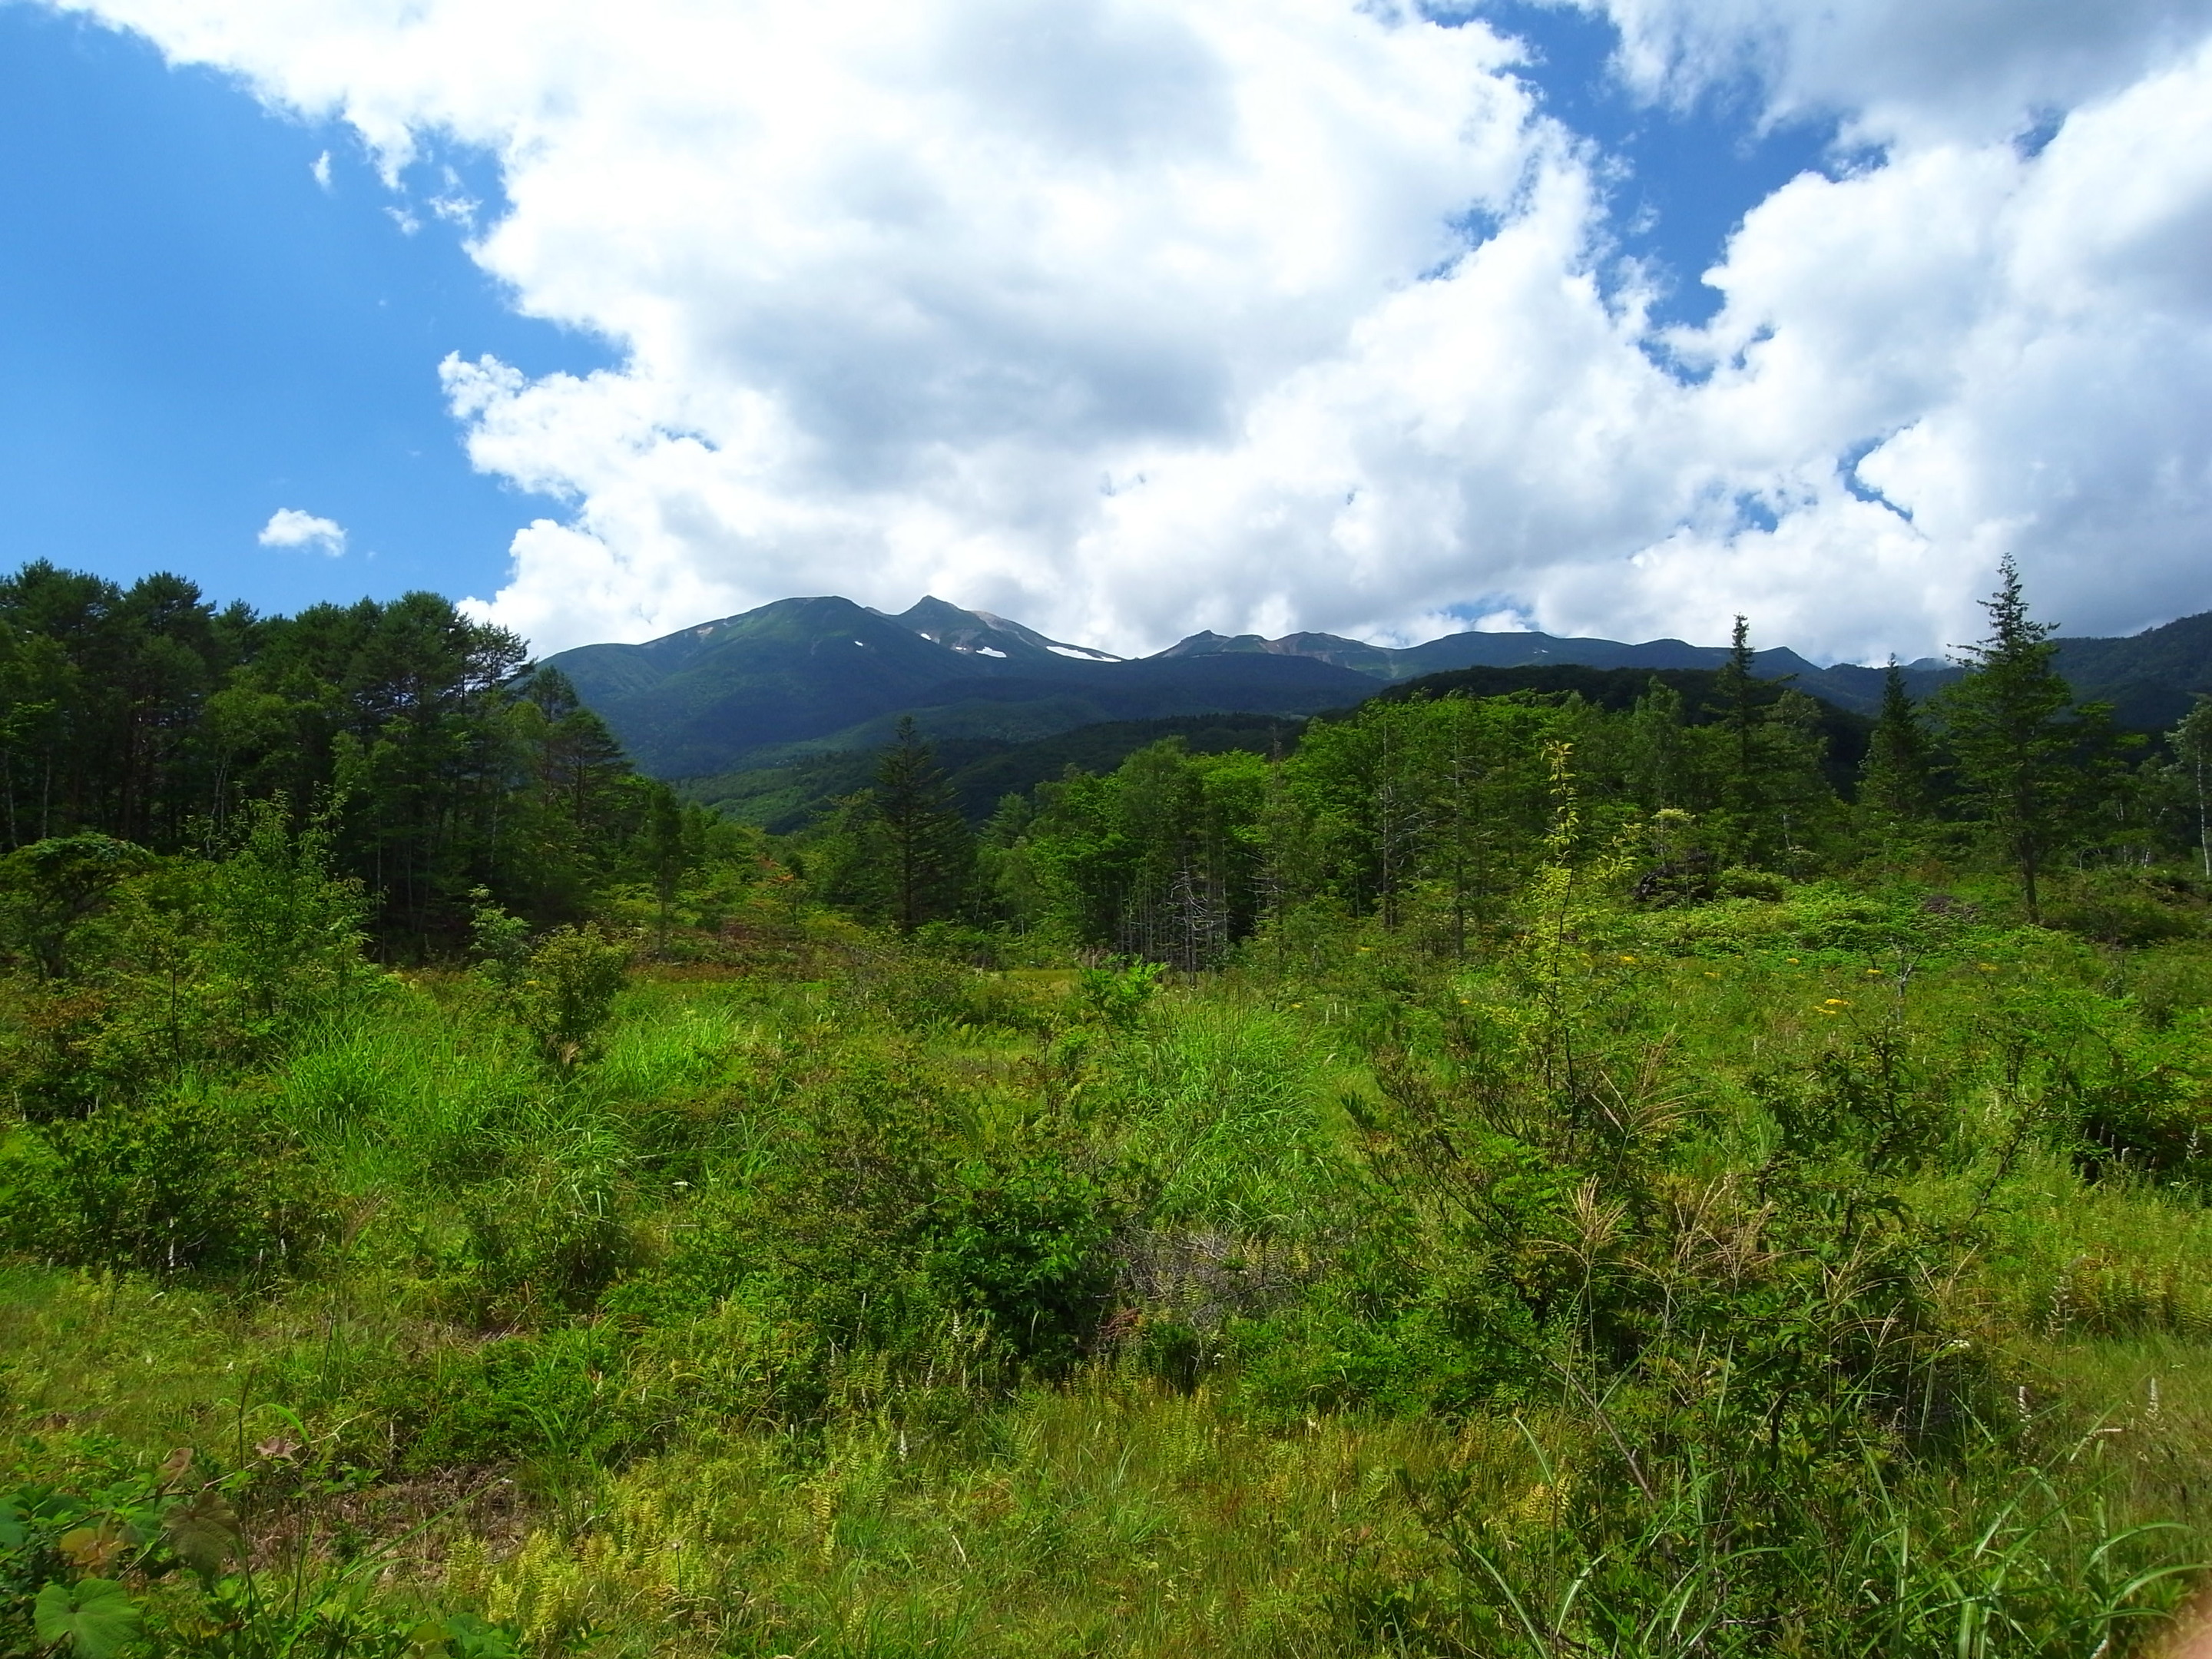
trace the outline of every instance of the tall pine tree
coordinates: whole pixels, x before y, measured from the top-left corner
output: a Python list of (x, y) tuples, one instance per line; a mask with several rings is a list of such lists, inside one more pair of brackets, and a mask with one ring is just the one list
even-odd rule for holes
[(1893, 655), (1886, 665), (1882, 702), (1861, 771), (1859, 793), (1861, 805), (1891, 828), (1925, 818), (1930, 807), (1929, 740), (1916, 704), (1907, 692), (1902, 672)]
[(1821, 770), (1826, 742), (1819, 730), (1818, 704), (1787, 684), (1759, 679), (1745, 617), (1735, 618), (1730, 652), (1716, 675), (1711, 696), (1716, 716), (1709, 740), (1722, 841), (1735, 861), (1747, 865), (1795, 866), (1801, 862), (1834, 805), (1834, 795)]
[(2101, 769), (2093, 764), (2110, 731), (2100, 708), (2090, 708), (2069, 718), (2070, 688), (2055, 668), (2054, 625), (2031, 617), (2016, 563), (2008, 554), (2000, 566), (2000, 586), (1983, 605), (1990, 617), (1990, 633), (1980, 644), (1962, 648), (1958, 659), (1967, 673), (1940, 694), (1943, 726), (1962, 793), (1974, 817), (1985, 827), (2019, 878), (2027, 919), (2040, 925), (2040, 884)]
[(972, 840), (955, 805), (952, 792), (931, 747), (910, 715), (901, 717), (893, 742), (883, 753), (877, 766), (872, 802), (882, 853), (881, 871), (890, 918), (902, 933), (955, 913), (963, 896), (973, 860)]
[(1759, 741), (1763, 712), (1753, 669), (1755, 658), (1748, 641), (1747, 619), (1741, 614), (1735, 617), (1729, 654), (1716, 676), (1713, 690), (1723, 746), (1721, 759), (1721, 803), (1732, 821), (1732, 831), (1741, 853), (1747, 853), (1753, 837), (1753, 828), (1765, 806)]

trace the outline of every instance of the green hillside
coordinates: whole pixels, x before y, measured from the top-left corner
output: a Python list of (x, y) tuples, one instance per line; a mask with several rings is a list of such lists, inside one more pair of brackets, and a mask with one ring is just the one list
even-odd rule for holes
[[(1089, 723), (1027, 740), (969, 735), (957, 708), (919, 710), (915, 719), (931, 740), (963, 817), (980, 824), (1008, 793), (1024, 792), (1068, 770), (1109, 773), (1129, 755), (1167, 738), (1179, 738), (1190, 753), (1286, 754), (1295, 749), (1307, 720), (1296, 715), (1188, 715), (1152, 720)], [(833, 801), (867, 787), (896, 721), (889, 716), (842, 736), (839, 748), (828, 752), (795, 744), (799, 752), (761, 766), (677, 782), (681, 797), (781, 835), (802, 829)], [(1687, 721), (1702, 726), (1718, 717), (1711, 703), (1716, 675), (1711, 671), (1600, 669), (1563, 665), (1459, 670), (1378, 689), (1374, 699), (1386, 701), (1459, 695), (1493, 696), (1526, 690), (1545, 697), (1573, 694), (1595, 707), (1615, 711), (1631, 708), (1656, 682), (1684, 696)], [(1863, 757), (1872, 726), (1866, 716), (1821, 703), (1817, 717), (1832, 778), (1846, 788)], [(1320, 719), (1346, 719), (1351, 710), (1324, 710)]]
[[(1464, 632), (1401, 649), (1307, 632), (1274, 639), (1198, 633), (1152, 658), (1124, 661), (933, 597), (892, 617), (833, 597), (786, 600), (641, 644), (586, 646), (550, 658), (652, 776), (711, 779), (784, 765), (806, 755), (878, 746), (901, 716), (913, 715), (940, 739), (1016, 744), (1091, 725), (1234, 713), (1301, 717), (1358, 702), (1375, 684), (1421, 682), (1436, 674), (1586, 669), (1635, 675), (1718, 670), (1729, 649), (1662, 639), (1637, 644), (1530, 633)], [(2212, 686), (2212, 617), (2197, 617), (2128, 640), (2063, 641), (2060, 661), (2082, 697), (2110, 699), (2134, 730), (2162, 730), (2181, 716), (2196, 690)], [(1784, 647), (1755, 652), (1753, 673), (1790, 684), (1838, 709), (1871, 716), (1881, 702), (1883, 670), (1846, 664), (1821, 667)], [(1908, 693), (1923, 698), (1957, 677), (1956, 667), (1922, 661), (1903, 670)], [(725, 799), (753, 799), (748, 785), (724, 792)]]
[[(1212, 754), (1245, 749), (1262, 753), (1294, 750), (1304, 720), (1296, 716), (1189, 715), (1153, 720), (1094, 723), (1026, 742), (936, 736), (938, 726), (926, 725), (958, 807), (967, 819), (980, 823), (1008, 793), (1024, 793), (1073, 769), (1090, 773), (1109, 773), (1130, 755), (1168, 738), (1178, 738), (1191, 753)], [(732, 818), (783, 835), (804, 828), (833, 800), (866, 788), (874, 777), (885, 729), (874, 746), (803, 756), (778, 764), (677, 783), (678, 793)]]

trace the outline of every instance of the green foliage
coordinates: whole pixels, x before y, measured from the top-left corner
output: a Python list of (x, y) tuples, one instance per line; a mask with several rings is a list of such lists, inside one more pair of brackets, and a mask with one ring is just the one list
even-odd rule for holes
[(1985, 604), (1991, 631), (1984, 643), (1968, 649), (1966, 677), (1944, 690), (1939, 703), (1945, 736), (1971, 808), (2018, 877), (2025, 910), (2031, 924), (2041, 920), (2041, 884), (2053, 860), (2083, 833), (2083, 823), (2112, 787), (2113, 734), (2106, 706), (2094, 704), (2069, 713), (2073, 693), (2055, 668), (2054, 626), (2032, 619), (2016, 566), (2008, 556), (2002, 563), (2000, 587)]
[[(488, 689), (477, 707), (542, 763), (515, 834), (557, 868), (526, 899), (455, 854), (424, 890), (476, 963), (398, 974), (365, 965), (414, 876), (354, 886), (362, 816), (234, 802), (191, 849), (46, 848), (0, 988), (7, 1103), (0, 1164), (0, 1651), (67, 1651), (112, 1583), (140, 1621), (117, 1655), (679, 1655), (818, 1652), (1751, 1654), (2138, 1651), (2212, 1536), (2200, 1471), (2212, 1417), (2209, 952), (2191, 869), (2075, 842), (2040, 883), (2046, 927), (2016, 927), (2000, 872), (1940, 815), (1884, 824), (1820, 795), (1817, 733), (1772, 687), (1628, 684), (1615, 699), (1406, 697), (1318, 723), (1291, 757), (1151, 747), (1004, 808), (977, 867), (1002, 905), (876, 932), (819, 900), (836, 826), (802, 849), (690, 817), (623, 777), (559, 681)], [(405, 769), (363, 748), (345, 763), (380, 791)], [(265, 714), (240, 696), (219, 705), (241, 746)], [(2180, 823), (2170, 779), (2127, 810)]]
[(295, 1143), (262, 1115), (262, 1103), (252, 1097), (219, 1090), (193, 1090), (131, 1104), (111, 1104), (84, 1117), (19, 1129), (0, 1149), (0, 1235), (10, 1247), (52, 1261), (160, 1273), (289, 1269), (327, 1231), (327, 1196), (315, 1170), (301, 1164)]
[(1106, 1315), (1116, 1274), (1111, 1249), (1115, 1230), (1115, 1206), (1108, 1191), (1097, 1182), (1053, 1157), (1031, 1157), (1006, 1168), (972, 1161), (956, 1171), (939, 1202), (930, 1270), (959, 1301), (977, 1310), (1018, 1356), (1048, 1370), (1065, 1369), (1087, 1347)]
[(153, 860), (145, 849), (96, 832), (40, 841), (0, 859), (0, 898), (9, 948), (30, 958), (48, 978), (62, 978), (70, 968), (70, 937), (108, 904), (120, 883), (145, 871)]
[(481, 972), (502, 990), (511, 991), (527, 976), (531, 945), (529, 924), (523, 918), (513, 915), (495, 902), (489, 890), (479, 887), (471, 891), (471, 950)]
[(34, 1627), (39, 1641), (57, 1648), (65, 1644), (82, 1659), (109, 1659), (137, 1636), (141, 1620), (138, 1609), (122, 1584), (103, 1578), (88, 1577), (71, 1586), (50, 1583), (40, 1590), (34, 1605)]
[[(328, 836), (319, 823), (293, 834), (281, 802), (250, 807), (216, 858), (157, 860), (136, 850), (118, 866), (97, 848), (100, 867), (127, 869), (92, 902), (69, 907), (70, 924), (51, 934), (57, 976), (24, 992), (10, 1068), (19, 1110), (35, 1122), (68, 1119), (189, 1085), (197, 1078), (245, 1071), (276, 1060), (308, 1028), (374, 1000), (386, 981), (362, 959), (363, 902), (356, 884), (328, 872)], [(80, 869), (82, 836), (75, 844), (40, 843), (12, 857)]]
[(2212, 696), (2199, 693), (2187, 716), (2166, 738), (2186, 780), (2194, 811), (2198, 852), (2203, 876), (2212, 881)]
[(190, 1659), (273, 1659), (307, 1652), (367, 1659), (418, 1659), (435, 1654), (513, 1659), (518, 1653), (507, 1632), (463, 1612), (441, 1617), (370, 1605), (348, 1581), (376, 1558), (314, 1581), (272, 1582), (252, 1568), (246, 1532), (222, 1482), (202, 1480), (192, 1449), (178, 1448), (155, 1470), (143, 1464), (89, 1471), (64, 1486), (32, 1484), (0, 1494), (0, 1652), (72, 1654), (92, 1659), (145, 1650)]
[(2006, 1652), (2061, 1653), (2130, 1648), (2170, 1601), (2181, 1569), (2158, 1565), (2156, 1529), (2111, 1530), (2070, 1468), (2022, 1467), (1993, 1446), (1976, 1453), (1975, 1502), (1962, 1513), (1913, 1471), (1845, 1454), (1790, 1480), (1741, 1492), (1725, 1463), (1693, 1456), (1651, 1494), (1628, 1485), (1546, 1482), (1535, 1525), (1510, 1526), (1479, 1514), (1459, 1496), (1465, 1477), (1432, 1481), (1409, 1493), (1427, 1526), (1462, 1569), (1460, 1630), (1481, 1632), (1480, 1651), (1540, 1656), (1581, 1647), (1619, 1654), (1946, 1653), (1985, 1659)]
[(1859, 799), (1863, 811), (1875, 817), (1879, 829), (1892, 835), (1928, 817), (1933, 799), (1929, 741), (1918, 709), (1906, 690), (1903, 673), (1893, 656), (1885, 671), (1882, 702), (1861, 776)]
[(294, 832), (283, 799), (250, 802), (233, 823), (230, 850), (208, 870), (194, 970), (220, 986), (251, 1042), (264, 1045), (280, 1043), (305, 1024), (343, 1012), (372, 979), (363, 958), (368, 906), (358, 881), (332, 874), (332, 832), (325, 821), (314, 820)]
[(466, 1208), (465, 1284), (481, 1321), (501, 1323), (529, 1322), (546, 1311), (587, 1310), (640, 1254), (628, 1220), (626, 1195), (605, 1169), (566, 1167), (549, 1161), (502, 1182), (479, 1187), (469, 1194)]
[(1745, 864), (1798, 866), (1822, 811), (1831, 804), (1820, 772), (1823, 742), (1817, 730), (1817, 711), (1803, 695), (1757, 678), (1746, 617), (1735, 617), (1730, 655), (1715, 678), (1713, 698), (1718, 715), (1711, 733), (1715, 741), (1716, 806), (1724, 827), (1728, 849)]
[[(605, 933), (595, 922), (557, 928), (530, 947), (526, 957), (489, 957), (490, 972), (514, 1018), (550, 1066), (563, 1071), (598, 1056), (597, 1039), (629, 977), (630, 945)], [(478, 937), (483, 939), (487, 930), (479, 923)]]
[(1156, 993), (1164, 969), (1163, 964), (1132, 959), (1111, 967), (1085, 968), (1078, 975), (1076, 994), (1085, 1011), (1109, 1028), (1125, 1031), (1134, 1028)]
[(2203, 933), (2206, 915), (2200, 901), (2169, 877), (2147, 878), (2142, 870), (2121, 867), (2095, 868), (2045, 884), (2044, 921), (2046, 925), (2115, 947), (2140, 948)]
[(973, 843), (934, 752), (909, 716), (900, 720), (893, 741), (878, 755), (872, 789), (847, 797), (814, 838), (808, 866), (824, 893), (909, 936), (923, 926), (958, 915), (968, 893), (975, 854)]
[(524, 668), (522, 642), (427, 592), (261, 618), (239, 605), (219, 612), (180, 578), (157, 574), (125, 590), (39, 562), (0, 581), (0, 853), (48, 843), (43, 876), (17, 864), (3, 942), (61, 972), (58, 938), (112, 879), (100, 842), (176, 854), (223, 837), (233, 818), (272, 801), (319, 814), (312, 832), (338, 872), (358, 882), (363, 923), (392, 954), (416, 958), (458, 944), (471, 889), (483, 885), (539, 926), (580, 919), (608, 888), (634, 880), (665, 888), (695, 863), (699, 837), (659, 787), (638, 781), (605, 726), (556, 670)]

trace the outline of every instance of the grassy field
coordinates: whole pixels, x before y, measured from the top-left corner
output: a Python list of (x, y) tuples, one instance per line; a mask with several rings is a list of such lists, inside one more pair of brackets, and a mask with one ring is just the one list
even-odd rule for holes
[[(2212, 1526), (2212, 1228), (2205, 1207), (2212, 951), (2194, 937), (2126, 953), (1986, 921), (1917, 891), (1820, 888), (1643, 915), (1562, 878), (1479, 963), (1440, 960), (1375, 928), (1254, 943), (1242, 968), (1183, 984), (1128, 966), (984, 972), (826, 922), (700, 965), (638, 969), (601, 1022), (551, 1056), (527, 999), (562, 964), (373, 978), (257, 1064), (195, 1071), (72, 1123), (17, 1121), (0, 1164), (0, 1206), (15, 1249), (0, 1301), (0, 1653), (716, 1655), (2099, 1654), (2140, 1650), (2191, 1589)], [(9, 1006), (19, 1060), (43, 1029), (28, 992)], [(216, 1236), (260, 1240), (251, 1260), (178, 1249)]]

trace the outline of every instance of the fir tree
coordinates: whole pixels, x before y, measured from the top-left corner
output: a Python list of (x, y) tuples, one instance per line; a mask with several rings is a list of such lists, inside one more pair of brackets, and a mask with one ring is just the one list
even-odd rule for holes
[(2055, 668), (2054, 625), (2031, 617), (2016, 563), (2008, 554), (2000, 566), (2000, 586), (1983, 605), (1990, 617), (1990, 633), (1980, 644), (1962, 648), (1959, 661), (1968, 672), (1942, 694), (1943, 726), (1962, 791), (1974, 816), (1990, 830), (2020, 881), (2024, 909), (2031, 924), (2040, 925), (2040, 881), (2066, 836), (2069, 819), (2086, 790), (2085, 752), (2105, 733), (2100, 709), (2084, 711), (2086, 719), (2067, 717), (2072, 691)]
[(1735, 822), (1736, 837), (1748, 843), (1752, 826), (1763, 808), (1759, 747), (1761, 713), (1746, 617), (1740, 614), (1735, 617), (1729, 655), (1717, 674), (1714, 689), (1723, 744), (1722, 804)]
[(1819, 729), (1819, 705), (1791, 686), (1757, 678), (1747, 618), (1735, 617), (1729, 655), (1716, 675), (1712, 694), (1717, 717), (1711, 729), (1719, 749), (1714, 758), (1723, 833), (1734, 860), (1745, 864), (1797, 864), (1806, 851), (1806, 843), (1833, 804), (1833, 793), (1820, 769), (1826, 744)]
[(877, 767), (872, 803), (883, 847), (883, 869), (890, 919), (902, 932), (910, 933), (923, 923), (951, 915), (960, 901), (973, 855), (969, 836), (933, 750), (910, 715), (901, 717), (893, 743), (883, 752)]
[(1861, 775), (1860, 799), (1863, 805), (1893, 823), (1911, 823), (1926, 817), (1929, 806), (1929, 742), (1915, 702), (1906, 691), (1902, 671), (1893, 655), (1886, 665), (1882, 702), (1869, 742)]

